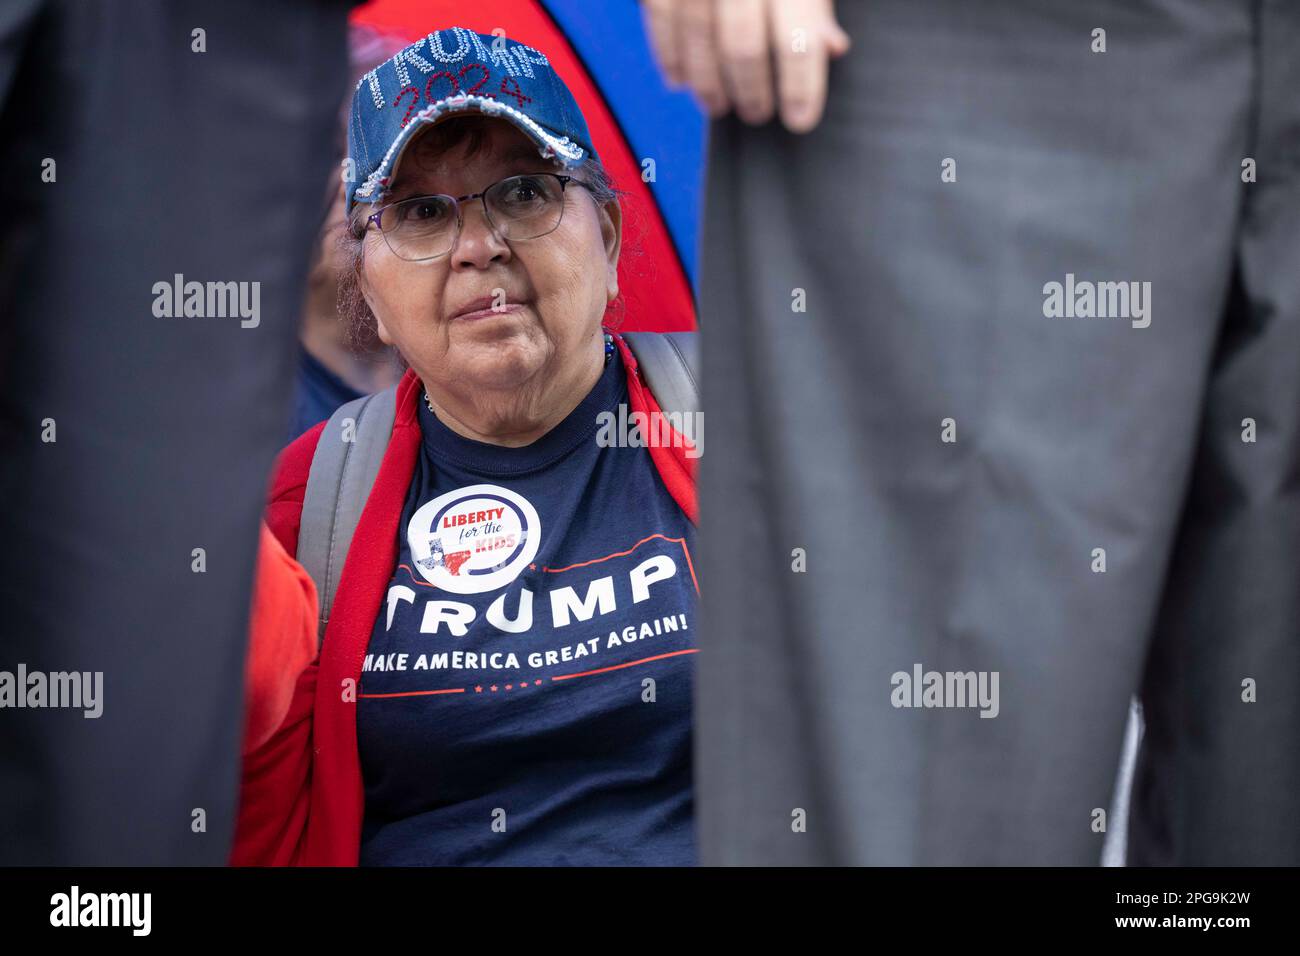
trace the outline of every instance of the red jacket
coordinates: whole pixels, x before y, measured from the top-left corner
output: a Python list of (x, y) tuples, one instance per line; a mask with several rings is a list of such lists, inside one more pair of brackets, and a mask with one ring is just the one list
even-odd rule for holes
[[(420, 447), (421, 434), (416, 411), (422, 384), (410, 369), (398, 385), (393, 431), (374, 485), (361, 516), (345, 564), (320, 654), (303, 669), (280, 670), (280, 694), (289, 696), (288, 710), (278, 728), (264, 742), (255, 737), (255, 722), (246, 722), (243, 774), (232, 865), (357, 865), (364, 809), (364, 796), (357, 741), (355, 703), (365, 652), (396, 562), (398, 525)], [(301, 511), (311, 460), (325, 423), (319, 424), (286, 447), (277, 458), (265, 521), (285, 551), (296, 554)], [(696, 522), (695, 464), (678, 441), (648, 449), (667, 490), (692, 522)], [(258, 626), (258, 621), (274, 621), (275, 616), (254, 617), (249, 653), (249, 673), (274, 671), (262, 662), (285, 659), (283, 629)], [(639, 376), (635, 360), (623, 339), (614, 335), (628, 373), (629, 411), (651, 413), (661, 410)]]

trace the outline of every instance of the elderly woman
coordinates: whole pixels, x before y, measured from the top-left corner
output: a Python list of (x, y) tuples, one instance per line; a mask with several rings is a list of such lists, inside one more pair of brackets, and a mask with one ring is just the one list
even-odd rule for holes
[[(697, 591), (691, 555), (695, 514), (693, 471), (681, 445), (640, 447), (597, 439), (599, 421), (622, 406), (649, 413), (658, 409), (624, 340), (601, 323), (617, 293), (622, 214), (573, 97), (542, 54), (519, 43), (458, 28), (430, 34), (363, 77), (354, 97), (349, 142), (348, 247), (354, 266), (344, 284), (344, 317), (372, 328), (409, 366), (396, 392), (392, 433), (347, 555), (317, 658), (283, 677), (293, 687), (282, 724), (246, 756), (235, 864), (594, 864), (689, 865), (695, 862), (692, 804), (691, 701)], [(284, 549), (306, 563), (298, 540), (305, 488), (324, 443), (352, 441), (346, 421), (339, 433), (323, 422), (289, 446), (278, 460), (266, 522)], [(267, 655), (278, 637), (254, 628), (251, 655)]]

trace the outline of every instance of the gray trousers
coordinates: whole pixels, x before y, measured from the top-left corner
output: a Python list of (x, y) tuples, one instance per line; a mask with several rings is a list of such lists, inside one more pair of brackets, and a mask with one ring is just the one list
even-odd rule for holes
[[(697, 691), (697, 803), (703, 864), (1094, 864), (1099, 862), (1120, 754), (1130, 698), (1139, 695), (1146, 724), (1131, 795), (1128, 864), (1300, 864), (1300, 4), (1289, 0), (1092, 0), (1086, 3), (943, 0), (842, 0), (836, 5), (855, 47), (832, 67), (827, 118), (808, 137), (725, 118), (711, 126), (700, 301), (708, 446), (701, 461), (703, 625)], [(997, 716), (961, 704), (954, 680), (929, 705), (894, 675), (930, 672), (997, 676)]]

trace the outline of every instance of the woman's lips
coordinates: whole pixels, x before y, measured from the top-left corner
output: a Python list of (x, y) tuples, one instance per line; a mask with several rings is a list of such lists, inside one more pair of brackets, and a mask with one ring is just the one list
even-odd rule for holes
[(507, 303), (499, 308), (485, 308), (457, 314), (453, 316), (453, 320), (478, 320), (508, 314), (522, 310), (523, 305), (519, 303)]

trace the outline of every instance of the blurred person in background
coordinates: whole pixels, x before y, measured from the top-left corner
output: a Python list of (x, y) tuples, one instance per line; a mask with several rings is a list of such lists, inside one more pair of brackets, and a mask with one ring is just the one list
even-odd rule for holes
[(349, 91), (340, 112), (336, 155), (338, 160), (326, 183), (325, 211), (313, 257), (303, 305), (293, 412), (286, 442), (293, 440), (346, 402), (391, 386), (400, 378), (402, 370), (393, 353), (368, 329), (349, 329), (339, 311), (339, 277), (348, 266), (342, 257), (341, 242), (346, 228), (345, 203), (341, 171), (347, 152), (347, 119), (351, 102), (351, 93), (362, 76), (406, 45), (405, 41), (356, 22), (349, 27), (350, 78)]

